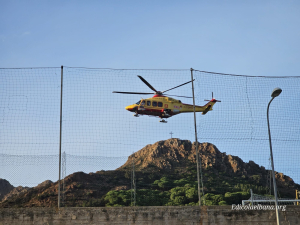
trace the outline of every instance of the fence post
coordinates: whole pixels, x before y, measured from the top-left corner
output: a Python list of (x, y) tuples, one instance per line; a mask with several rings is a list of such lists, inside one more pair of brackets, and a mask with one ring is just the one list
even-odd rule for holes
[(135, 174), (135, 156), (133, 152), (132, 157), (132, 168), (131, 181), (132, 179), (131, 184), (131, 206), (134, 205), (132, 206), (136, 206), (136, 189)]
[(193, 97), (193, 102), (194, 118), (194, 125), (195, 131), (196, 147), (196, 153), (197, 169), (197, 174), (198, 190), (198, 194), (199, 206), (201, 206), (201, 200), (200, 185), (199, 168), (199, 163), (201, 167), (201, 164), (199, 162), (199, 155), (198, 146), (197, 133), (196, 120), (195, 105), (194, 88), (193, 79), (194, 81), (193, 76), (193, 68), (189, 69), (191, 70), (192, 89)]
[(61, 148), (62, 132), (62, 105), (63, 89), (63, 66), (61, 66), (61, 88), (60, 105), (60, 130), (59, 147), (59, 172), (58, 189), (58, 208), (60, 208), (60, 194), (61, 177)]

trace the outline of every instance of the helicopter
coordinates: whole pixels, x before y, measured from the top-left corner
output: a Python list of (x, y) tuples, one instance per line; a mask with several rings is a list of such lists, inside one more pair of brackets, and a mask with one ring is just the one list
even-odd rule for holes
[[(187, 84), (193, 81), (187, 82), (172, 88), (164, 91), (158, 91), (152, 86), (141, 76), (137, 75), (150, 89), (154, 91), (154, 93), (128, 92), (124, 92), (114, 91), (111, 93), (128, 94), (135, 94), (150, 95), (154, 94), (152, 98), (142, 99), (134, 104), (126, 106), (125, 109), (131, 112), (135, 112), (134, 117), (139, 117), (140, 115), (144, 115), (153, 116), (161, 118), (160, 122), (167, 123), (165, 119), (182, 113), (189, 113), (194, 112), (194, 105), (182, 103), (181, 101), (168, 96), (172, 96), (188, 98), (192, 98), (192, 97), (172, 95), (163, 94), (166, 92)], [(213, 110), (213, 105), (217, 102), (222, 102), (213, 98), (213, 92), (211, 100), (203, 100), (209, 102), (203, 106), (199, 106), (195, 105), (195, 112), (200, 112), (204, 115), (209, 111)]]

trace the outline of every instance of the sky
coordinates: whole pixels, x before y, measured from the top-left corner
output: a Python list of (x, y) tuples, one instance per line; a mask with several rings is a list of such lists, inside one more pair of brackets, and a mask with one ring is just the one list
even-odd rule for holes
[(206, 71), (263, 76), (271, 76), (298, 75), (300, 50), (298, 42), (300, 38), (299, 21), (300, 23), (299, 9), (300, 5), (299, 1), (170, 1), (26, 1), (6, 1), (0, 0), (0, 68), (69, 66), (78, 67), (128, 69), (186, 69), (193, 68)]
[[(169, 120), (168, 124), (159, 124), (157, 118), (136, 118), (124, 110), (125, 106), (136, 102), (146, 96), (120, 95), (111, 95), (111, 91), (126, 91), (147, 92), (151, 90), (135, 76), (141, 75), (158, 90), (166, 90), (190, 80), (190, 68), (202, 71), (259, 76), (299, 76), (300, 41), (300, 3), (296, 1), (113, 1), (0, 1), (0, 68), (58, 67), (57, 68), (26, 70), (1, 70), (0, 97), (0, 122), (5, 128), (0, 133), (1, 153), (17, 155), (37, 155), (39, 164), (31, 158), (10, 156), (2, 162), (2, 177), (7, 178), (14, 186), (21, 185), (34, 186), (47, 178), (55, 181), (57, 177), (57, 161), (60, 90), (60, 66), (64, 64), (63, 148), (69, 156), (68, 174), (80, 169), (86, 172), (94, 172), (101, 169), (114, 169), (124, 163), (129, 155), (148, 144), (170, 137), (170, 131), (174, 133), (173, 137), (194, 141), (193, 114), (179, 115)], [(280, 99), (273, 102), (273, 129), (277, 150), (282, 152), (275, 157), (275, 163), (283, 165), (278, 170), (292, 176), (300, 183), (300, 174), (296, 172), (295, 143), (286, 140), (299, 140), (299, 118), (295, 123), (294, 118), (298, 118), (299, 100), (298, 79), (266, 79), (221, 77), (195, 72), (196, 103), (203, 106), (203, 99), (210, 98), (212, 90), (216, 98), (222, 100), (222, 104), (217, 104), (213, 112), (202, 117), (197, 115), (200, 140), (216, 144), (220, 151), (239, 156), (246, 162), (252, 160), (268, 168), (268, 144), (265, 120), (265, 108), (274, 87), (280, 86), (284, 89)], [(187, 85), (170, 92), (176, 95), (191, 95), (191, 87)], [(236, 149), (231, 148), (236, 136), (241, 139), (250, 137), (252, 141), (239, 143)], [(117, 70), (96, 70), (87, 68), (112, 68)], [(274, 117), (279, 114), (283, 117), (282, 122)], [(266, 149), (261, 156), (261, 142)], [(34, 173), (18, 175), (34, 169)], [(192, 105), (191, 99), (181, 100)], [(101, 111), (103, 104), (109, 111)], [(245, 144), (249, 144), (248, 149), (242, 151)], [(254, 155), (250, 148), (257, 148)], [(282, 106), (289, 111), (282, 111)], [(75, 158), (79, 155), (86, 158)], [(86, 67), (77, 69), (71, 67)]]

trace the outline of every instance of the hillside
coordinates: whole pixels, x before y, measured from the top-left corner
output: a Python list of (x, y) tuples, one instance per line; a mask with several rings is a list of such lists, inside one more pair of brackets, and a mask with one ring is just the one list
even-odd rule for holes
[[(95, 173), (86, 174), (82, 172), (78, 172), (68, 176), (64, 179), (65, 191), (62, 195), (62, 203), (66, 206), (124, 206), (132, 204), (131, 180), (133, 164), (135, 168), (137, 205), (190, 205), (197, 204), (197, 184), (196, 167), (195, 144), (187, 140), (173, 139), (157, 142), (151, 145), (149, 144), (140, 150), (129, 156), (126, 163), (114, 171), (99, 171)], [(243, 162), (239, 157), (228, 155), (219, 151), (213, 144), (207, 143), (201, 143), (199, 147), (202, 165), (205, 199), (207, 205), (241, 203), (241, 199), (248, 199), (250, 195), (249, 191), (250, 187), (256, 194), (264, 195), (269, 193), (267, 179), (269, 172), (264, 168), (251, 161), (247, 163)], [(0, 207), (31, 207), (35, 206), (50, 207), (57, 206), (57, 182), (46, 181), (36, 187), (16, 193), (7, 193), (0, 205)], [(300, 186), (294, 182), (291, 178), (281, 173), (276, 173), (276, 180), (280, 197), (285, 197), (294, 198), (295, 189), (300, 189)]]
[(14, 189), (14, 188), (7, 180), (3, 179), (0, 178), (0, 200), (1, 202), (5, 195), (6, 195)]

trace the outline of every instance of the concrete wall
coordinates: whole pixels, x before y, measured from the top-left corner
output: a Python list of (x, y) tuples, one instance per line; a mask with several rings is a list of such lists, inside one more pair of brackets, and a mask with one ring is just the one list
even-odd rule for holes
[[(199, 207), (195, 206), (177, 207), (173, 207), (115, 207), (83, 208), (63, 208), (59, 210), (52, 208), (10, 208), (0, 209), (0, 225), (62, 225), (85, 224), (94, 225), (98, 224), (105, 225), (194, 225), (198, 224), (205, 225), (233, 225), (240, 224), (245, 225), (249, 224), (264, 225), (276, 225), (275, 211), (259, 210), (249, 210), (245, 211), (239, 210), (232, 210), (232, 206), (219, 206), (201, 207), (201, 213)], [(300, 224), (300, 206), (287, 206), (286, 211), (280, 211), (281, 225), (295, 225)]]

